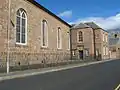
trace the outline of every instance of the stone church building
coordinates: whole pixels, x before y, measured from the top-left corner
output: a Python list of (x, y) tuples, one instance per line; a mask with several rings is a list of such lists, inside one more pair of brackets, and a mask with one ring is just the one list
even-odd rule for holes
[(100, 60), (109, 58), (109, 55), (108, 50), (109, 52), (108, 43), (108, 32), (107, 32), (94, 23), (85, 23), (71, 26), (66, 22), (38, 3), (34, 0), (0, 0), (0, 67), (6, 67), (7, 63), (9, 63), (11, 67), (16, 66), (30, 66), (34, 65), (47, 64), (66, 63), (68, 60), (76, 58), (79, 60), (85, 60), (98, 59)]
[[(64, 62), (64, 60), (69, 60), (70, 58), (70, 33), (69, 31), (71, 26), (67, 23), (54, 14), (50, 11), (33, 0), (11, 0), (10, 9), (9, 11), (9, 0), (0, 0), (0, 66), (2, 67), (6, 66), (6, 63), (8, 51), (9, 51), (9, 58), (10, 66), (24, 65), (28, 65), (44, 63), (55, 63)], [(9, 29), (9, 24), (10, 24), (10, 28)], [(10, 14), (10, 18), (9, 16)], [(10, 19), (10, 23), (9, 22)]]

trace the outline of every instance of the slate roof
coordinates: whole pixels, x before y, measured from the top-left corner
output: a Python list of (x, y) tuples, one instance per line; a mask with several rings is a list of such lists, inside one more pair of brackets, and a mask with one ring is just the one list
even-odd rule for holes
[(86, 22), (85, 24), (89, 26), (94, 29), (102, 29), (102, 28), (98, 26), (98, 25), (93, 22)]
[(81, 24), (76, 24), (72, 25), (72, 29), (81, 29), (85, 28), (89, 28), (91, 27), (83, 23), (79, 23)]
[(119, 45), (120, 43), (120, 38), (109, 38), (109, 45)]
[(93, 22), (86, 22), (85, 24), (89, 26), (93, 29), (101, 29), (106, 32), (109, 32), (105, 30)]
[(26, 0), (29, 1), (31, 3), (44, 11), (55, 18), (63, 23), (68, 26), (71, 27), (71, 25), (66, 22), (56, 15), (46, 8), (38, 3), (34, 0)]

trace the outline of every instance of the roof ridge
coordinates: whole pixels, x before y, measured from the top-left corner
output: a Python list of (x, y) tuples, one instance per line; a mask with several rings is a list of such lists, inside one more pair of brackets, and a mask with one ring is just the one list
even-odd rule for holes
[(26, 0), (28, 1), (34, 5), (41, 9), (50, 15), (54, 17), (63, 23), (70, 27), (72, 26), (65, 21), (56, 15), (51, 11), (46, 8), (36, 1), (34, 0)]

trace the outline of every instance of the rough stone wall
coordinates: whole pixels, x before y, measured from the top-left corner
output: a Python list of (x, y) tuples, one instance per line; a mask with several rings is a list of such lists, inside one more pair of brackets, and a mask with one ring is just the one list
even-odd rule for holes
[(105, 59), (109, 59), (110, 58), (109, 55), (109, 45), (108, 36), (108, 32), (102, 31), (104, 34), (106, 38), (107, 36), (107, 42), (105, 37), (105, 41), (103, 41), (103, 43), (102, 47), (104, 47), (108, 48), (108, 50), (106, 49), (105, 55), (102, 57)]
[[(109, 58), (109, 49), (108, 49), (108, 51), (106, 51), (108, 53), (108, 55), (106, 54), (106, 55), (103, 55), (103, 47), (106, 47), (109, 48), (109, 46), (108, 46), (108, 40), (106, 41), (107, 40), (103, 41), (103, 37), (104, 37), (104, 35), (107, 35), (108, 36), (108, 33), (102, 30), (102, 29), (97, 29), (95, 31), (96, 38), (95, 38), (96, 39), (95, 42), (96, 42), (96, 48), (99, 49), (99, 52), (102, 59), (108, 59)], [(103, 35), (103, 34), (105, 34)]]
[(119, 59), (120, 59), (120, 44), (116, 45), (116, 58)]
[(115, 52), (111, 52), (111, 54), (110, 58), (112, 59), (116, 59), (117, 58), (116, 54), (118, 53)]
[[(47, 52), (46, 51), (38, 53), (34, 52), (10, 52), (10, 66), (19, 66), (19, 64), (21, 65), (25, 65), (40, 64), (44, 64), (42, 63), (46, 64), (57, 63), (65, 62), (65, 61), (69, 60), (70, 55), (69, 54), (68, 52), (62, 52), (64, 51), (59, 52), (55, 51), (51, 51)], [(4, 52), (2, 53), (1, 54), (1, 59), (2, 59), (6, 60), (7, 58), (6, 59), (7, 54), (8, 53)], [(0, 63), (0, 66), (3, 67), (6, 65), (6, 62), (4, 61)]]
[[(70, 59), (69, 41), (69, 37), (68, 33), (70, 28), (61, 22), (39, 8), (32, 4), (26, 0), (11, 0), (11, 19), (12, 25), (11, 23), (10, 38), (9, 36), (10, 42), (9, 40), (10, 46), (10, 65), (13, 66), (18, 65), (19, 61), (21, 65), (33, 64), (37, 64), (43, 62), (52, 62), (66, 60)], [(26, 11), (27, 15), (27, 45), (17, 45), (15, 41), (16, 41), (16, 30), (14, 26), (16, 25), (16, 11), (20, 8), (22, 8)], [(48, 47), (46, 48), (42, 48), (41, 43), (41, 23), (43, 19), (47, 20), (48, 24)], [(62, 31), (62, 49), (58, 50), (57, 47), (57, 31), (58, 27), (60, 27)], [(2, 23), (2, 26), (6, 28), (4, 30), (5, 36), (0, 36), (4, 38), (2, 44), (4, 45), (5, 49), (7, 48), (7, 44), (3, 43), (5, 42), (7, 43), (7, 27), (6, 23)], [(7, 50), (1, 50), (1, 60), (3, 60), (5, 64), (1, 63), (3, 67), (4, 66), (6, 65), (6, 62)], [(0, 23), (3, 20), (7, 21), (7, 18), (6, 18), (1, 17), (3, 13), (6, 16), (6, 13), (8, 10), (7, 8), (3, 7), (2, 10), (5, 10), (6, 12), (3, 12), (1, 14), (1, 10), (0, 11)], [(7, 1), (3, 3), (7, 4), (7, 5), (4, 6), (8, 6)], [(1, 44), (0, 48), (2, 46)], [(1, 19), (2, 18), (2, 20)]]
[(95, 32), (95, 43), (96, 51), (97, 49), (99, 56), (98, 54), (97, 58), (102, 59), (102, 53), (103, 55), (102, 50), (102, 36), (101, 29), (96, 29)]
[(5, 62), (6, 64), (6, 55), (4, 55), (4, 52), (8, 51), (7, 50), (7, 34), (8, 28), (7, 30), (8, 24), (8, 0), (0, 0), (0, 67), (2, 67), (6, 65)]
[(116, 45), (111, 45), (109, 46), (110, 50), (110, 58), (113, 59), (120, 59), (120, 45), (118, 44)]
[[(77, 49), (78, 44), (79, 45), (83, 45), (85, 49), (86, 48), (89, 48), (90, 50), (90, 56), (92, 56), (93, 58), (94, 54), (94, 45), (93, 36), (93, 32), (92, 28), (86, 28), (82, 29), (78, 29), (72, 30), (72, 49)], [(106, 48), (110, 47), (108, 45), (108, 41), (106, 42), (107, 41), (103, 41), (103, 33), (108, 36), (108, 33), (104, 31), (101, 29), (96, 29), (95, 32), (95, 44), (96, 50), (100, 50), (99, 51), (98, 55), (99, 53), (98, 58), (101, 59), (108, 59), (109, 58), (109, 54), (103, 55), (103, 47), (108, 47)], [(77, 37), (77, 32), (78, 32), (81, 31), (83, 32), (83, 43), (78, 43), (77, 39), (78, 35)], [(109, 53), (109, 50), (108, 52)]]
[(8, 15), (8, 9), (7, 5), (8, 7), (8, 2), (7, 1), (9, 0), (1, 0), (0, 3), (0, 51), (5, 51), (6, 50), (7, 40), (7, 27), (8, 19), (7, 21)]
[(78, 29), (73, 29), (72, 31), (71, 29), (71, 33), (72, 41), (71, 39), (72, 43), (72, 49), (76, 49), (77, 47), (77, 35)]
[[(94, 56), (94, 46), (93, 46), (94, 44), (93, 44), (93, 31), (92, 28), (84, 28), (84, 29), (74, 29), (74, 30), (72, 30), (72, 49), (77, 49), (78, 46), (80, 45), (83, 45), (84, 46), (84, 49), (89, 49), (89, 55), (90, 55), (90, 57), (93, 57)], [(81, 42), (79, 43), (77, 39), (78, 39), (78, 32), (81, 31), (83, 32), (83, 42)], [(87, 58), (85, 57), (85, 53), (84, 53), (84, 58)], [(77, 53), (78, 51), (75, 52)], [(78, 55), (79, 55), (79, 52)], [(78, 59), (78, 56), (77, 56)], [(89, 59), (91, 59), (89, 58)], [(85, 50), (84, 51), (85, 51)]]

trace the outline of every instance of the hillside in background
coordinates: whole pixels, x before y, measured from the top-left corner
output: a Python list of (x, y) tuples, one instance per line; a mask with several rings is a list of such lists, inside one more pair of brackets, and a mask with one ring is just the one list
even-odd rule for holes
[(112, 29), (108, 30), (109, 34), (109, 37), (114, 37), (115, 34), (119, 35), (117, 36), (120, 37), (120, 28), (116, 28), (118, 29)]
[(116, 28), (118, 29), (109, 29), (108, 32), (111, 33), (117, 33), (115, 34), (120, 33), (120, 28)]

